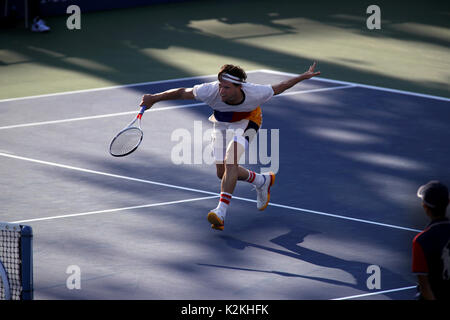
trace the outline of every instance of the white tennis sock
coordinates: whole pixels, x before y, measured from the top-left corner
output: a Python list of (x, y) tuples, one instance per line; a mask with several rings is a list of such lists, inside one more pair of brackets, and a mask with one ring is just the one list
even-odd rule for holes
[(225, 215), (228, 208), (230, 204), (232, 197), (232, 195), (228, 193), (224, 192), (221, 192), (218, 207), (217, 207), (222, 214)]
[(254, 172), (250, 170), (248, 170), (249, 174), (249, 176), (247, 180), (246, 181), (252, 184), (258, 188), (261, 188), (265, 181), (265, 180), (262, 174), (259, 174)]

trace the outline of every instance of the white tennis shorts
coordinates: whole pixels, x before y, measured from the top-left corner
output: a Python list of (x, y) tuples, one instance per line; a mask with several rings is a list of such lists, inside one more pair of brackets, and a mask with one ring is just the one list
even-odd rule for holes
[(243, 146), (245, 150), (248, 150), (248, 146), (257, 134), (259, 127), (255, 122), (246, 119), (235, 122), (214, 122), (213, 130), (212, 134), (213, 154), (214, 158), (217, 163), (223, 163), (226, 153), (228, 147), (231, 143), (236, 142)]

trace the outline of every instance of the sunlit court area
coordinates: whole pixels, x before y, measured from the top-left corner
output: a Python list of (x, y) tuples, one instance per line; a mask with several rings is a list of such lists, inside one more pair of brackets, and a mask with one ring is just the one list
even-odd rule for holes
[[(209, 1), (205, 0), (61, 1), (4, 1), (0, 1), (0, 299), (27, 300), (166, 300), (192, 301), (173, 308), (173, 316), (194, 315), (227, 316), (233, 309), (213, 304), (217, 301), (255, 301), (283, 301), (318, 300), (415, 300), (427, 296), (418, 284), (416, 237), (434, 221), (428, 210), (435, 203), (417, 189), (432, 180), (450, 188), (450, 22), (450, 5), (442, 1), (378, 1), (373, 5), (359, 1)], [(253, 98), (249, 86), (269, 89), (270, 97), (254, 105), (263, 112), (255, 137), (233, 135), (224, 145), (244, 148), (237, 177), (229, 163), (218, 165), (217, 133), (219, 124), (254, 123), (254, 111), (242, 107)], [(450, 280), (450, 241), (440, 254), (443, 289)], [(139, 134), (129, 150), (112, 149), (122, 133), (133, 134), (129, 123)], [(218, 109), (200, 95), (202, 86), (217, 82)], [(217, 73), (226, 63), (245, 69), (247, 78)], [(226, 88), (242, 96), (238, 104), (227, 98)], [(258, 315), (276, 316), (270, 309), (250, 309)], [(438, 223), (448, 224), (445, 213)], [(237, 183), (228, 192), (231, 179)]]

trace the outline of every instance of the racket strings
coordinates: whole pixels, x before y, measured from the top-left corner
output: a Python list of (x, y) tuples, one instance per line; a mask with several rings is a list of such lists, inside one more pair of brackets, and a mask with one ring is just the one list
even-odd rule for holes
[(133, 127), (123, 131), (116, 136), (112, 142), (110, 146), (110, 151), (112, 155), (117, 156), (121, 156), (126, 155), (130, 153), (136, 149), (139, 145), (141, 141), (143, 136), (142, 132), (139, 128)]

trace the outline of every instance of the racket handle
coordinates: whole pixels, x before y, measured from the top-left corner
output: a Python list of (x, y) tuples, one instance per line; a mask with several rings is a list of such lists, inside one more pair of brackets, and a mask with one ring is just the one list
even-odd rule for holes
[(146, 110), (146, 106), (142, 106), (140, 111), (137, 117), (139, 119), (141, 119), (143, 114), (144, 114), (145, 110)]

